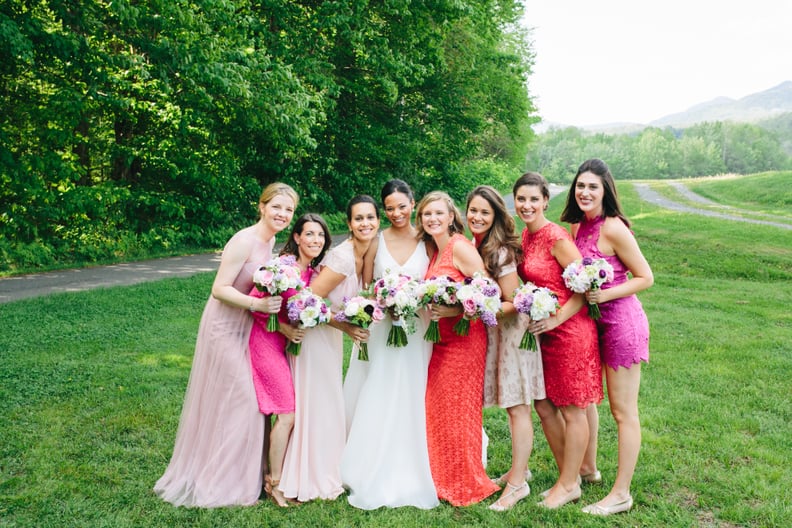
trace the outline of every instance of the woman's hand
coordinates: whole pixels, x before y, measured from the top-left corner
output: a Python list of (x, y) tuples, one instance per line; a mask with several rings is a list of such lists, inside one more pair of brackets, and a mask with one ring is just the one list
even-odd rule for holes
[(431, 319), (436, 321), (442, 318), (449, 317), (454, 317), (459, 315), (463, 313), (461, 305), (448, 306), (440, 304), (430, 304), (429, 307)]
[(557, 318), (554, 316), (537, 321), (532, 320), (528, 323), (527, 328), (532, 334), (538, 335), (552, 330), (559, 325)]
[(256, 298), (251, 302), (250, 309), (252, 311), (256, 311), (266, 313), (277, 313), (280, 311), (282, 303), (282, 296), (266, 296), (268, 297)]
[(369, 338), (370, 334), (369, 330), (356, 325), (351, 324), (347, 322), (339, 322), (338, 327), (343, 331), (357, 344), (361, 342), (367, 342)]
[(278, 331), (285, 336), (288, 341), (295, 343), (301, 343), (305, 335), (305, 328), (298, 326), (294, 326), (290, 324), (281, 324)]
[(597, 304), (609, 301), (608, 300), (607, 295), (604, 291), (600, 289), (590, 290), (585, 293), (586, 300), (590, 304)]

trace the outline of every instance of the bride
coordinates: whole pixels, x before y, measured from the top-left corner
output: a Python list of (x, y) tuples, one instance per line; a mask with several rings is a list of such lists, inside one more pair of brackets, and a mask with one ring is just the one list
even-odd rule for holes
[[(415, 331), (408, 334), (408, 345), (396, 349), (386, 345), (390, 322), (387, 318), (372, 326), (368, 343), (369, 362), (357, 360), (357, 353), (353, 352), (344, 386), (349, 432), (341, 463), (342, 482), (350, 491), (348, 499), (352, 506), (368, 510), (384, 507), (414, 506), (423, 509), (431, 509), (439, 504), (430, 469), (426, 439), (425, 410), (425, 394), (428, 365), (431, 353), (431, 344), (423, 340), (427, 319), (415, 318)], [(378, 238), (374, 262), (373, 276), (378, 279), (386, 272), (403, 273), (422, 280), (429, 263), (423, 241), (418, 241), (411, 219), (415, 203), (410, 187), (402, 180), (394, 179), (385, 184), (381, 193), (385, 213), (391, 224)]]

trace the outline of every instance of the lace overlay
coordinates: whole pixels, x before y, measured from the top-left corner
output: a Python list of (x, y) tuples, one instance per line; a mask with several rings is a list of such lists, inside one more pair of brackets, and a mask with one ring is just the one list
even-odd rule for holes
[[(602, 362), (613, 369), (624, 367), (628, 368), (632, 365), (641, 362), (649, 362), (649, 327), (648, 320), (640, 302), (636, 295), (625, 297), (599, 304), (602, 316), (597, 322), (600, 352)], [(614, 280), (601, 286), (603, 290), (622, 284), (628, 279), (628, 269), (616, 255), (603, 255), (597, 245), (601, 228), (606, 219), (600, 217), (594, 220), (585, 219), (580, 223), (575, 242), (582, 255), (597, 258), (605, 258), (614, 268)]]
[[(465, 337), (457, 336), (452, 329), (461, 316), (451, 318), (444, 318), (439, 321), (441, 342), (434, 344), (428, 372), (426, 399), (427, 440), (431, 470), (438, 497), (456, 506), (468, 505), (479, 501), (498, 491), (498, 487), (489, 480), (482, 463), (482, 403), (487, 342), (486, 331), (481, 320), (471, 321), (469, 335)], [(465, 278), (453, 265), (453, 248), (456, 243), (472, 244), (461, 235), (454, 234), (442, 254), (436, 254), (430, 263), (426, 277), (446, 275), (457, 282)]]
[[(575, 405), (581, 407), (600, 402), (603, 397), (602, 378), (595, 323), (587, 315), (585, 309), (581, 309), (563, 324), (553, 330), (540, 335), (540, 344), (544, 373), (546, 396), (557, 406)], [(526, 227), (522, 235), (522, 244), (524, 259), (518, 269), (520, 277), (541, 287), (547, 287), (557, 294), (562, 307), (573, 294), (565, 285), (562, 276), (563, 269), (551, 253), (553, 245), (562, 238), (573, 240), (568, 232), (551, 221), (532, 235)]]
[[(531, 404), (533, 400), (546, 398), (541, 353), (520, 349), (519, 345), (525, 330), (520, 324), (517, 314), (499, 320), (497, 327), (487, 328), (488, 339), (484, 394), (484, 406), (507, 408), (522, 404)], [(499, 253), (501, 268), (499, 279), (517, 270), (515, 261), (506, 262), (508, 254), (504, 247)]]

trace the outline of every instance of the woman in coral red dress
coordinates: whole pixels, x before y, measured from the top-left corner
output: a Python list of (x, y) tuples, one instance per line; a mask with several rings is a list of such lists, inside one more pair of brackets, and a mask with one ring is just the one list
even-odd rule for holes
[[(482, 460), (482, 412), (484, 376), (487, 345), (487, 333), (481, 320), (471, 321), (469, 333), (465, 338), (455, 334), (452, 328), (462, 315), (459, 308), (431, 306), (432, 317), (439, 320), (440, 342), (434, 345), (428, 371), (426, 394), (426, 414), (427, 440), (432, 477), (439, 497), (457, 507), (477, 503), (500, 489), (486, 475)], [(485, 272), (483, 261), (472, 243), (463, 236), (464, 229), (459, 211), (446, 193), (437, 191), (426, 194), (417, 207), (418, 235), (426, 244), (431, 256), (426, 278), (446, 275), (457, 282), (478, 272)]]
[(553, 317), (529, 323), (528, 329), (539, 336), (547, 398), (534, 403), (548, 442), (557, 462), (560, 473), (557, 482), (545, 494), (541, 506), (553, 509), (580, 498), (581, 490), (578, 478), (589, 437), (586, 407), (603, 399), (603, 389), (595, 322), (582, 309), (585, 300), (581, 294), (574, 294), (565, 286), (562, 274), (565, 267), (581, 256), (570, 235), (566, 230), (546, 219), (544, 213), (549, 201), (549, 190), (547, 182), (541, 175), (529, 172), (520, 177), (514, 185), (513, 192), (516, 212), (526, 225), (522, 235), (523, 261), (518, 269), (520, 277), (541, 287), (547, 287), (557, 294), (562, 308)]

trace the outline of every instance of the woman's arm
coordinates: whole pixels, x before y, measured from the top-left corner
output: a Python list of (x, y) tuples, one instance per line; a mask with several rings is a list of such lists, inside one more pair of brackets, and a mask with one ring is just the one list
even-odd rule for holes
[(649, 288), (653, 283), (653, 274), (651, 269), (632, 234), (624, 223), (617, 218), (607, 218), (601, 229), (600, 236), (600, 241), (605, 243), (599, 245), (601, 251), (606, 254), (613, 253), (620, 259), (629, 270), (632, 277), (622, 284), (606, 289), (592, 290), (586, 294), (588, 301), (594, 303), (601, 303), (628, 296)]
[(275, 296), (259, 298), (253, 297), (239, 291), (233, 286), (234, 281), (239, 274), (246, 262), (251, 250), (250, 245), (243, 237), (234, 237), (228, 243), (224, 249), (216, 276), (213, 283), (211, 293), (213, 297), (226, 304), (240, 308), (269, 313), (277, 313), (280, 309), (282, 300), (281, 296)]

